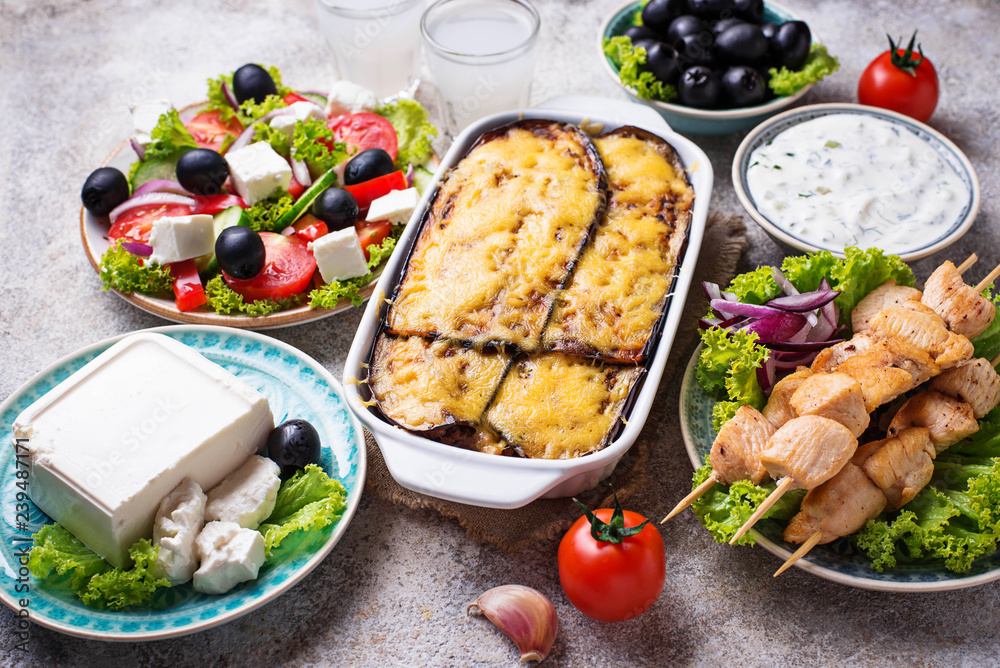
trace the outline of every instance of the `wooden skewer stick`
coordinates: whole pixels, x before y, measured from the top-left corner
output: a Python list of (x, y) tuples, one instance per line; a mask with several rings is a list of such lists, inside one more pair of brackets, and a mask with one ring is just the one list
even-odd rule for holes
[(704, 494), (715, 484), (721, 482), (721, 478), (717, 473), (713, 471), (709, 478), (699, 485), (678, 503), (670, 513), (660, 522), (661, 524), (665, 522), (678, 514), (693, 503), (697, 499)]
[(977, 254), (973, 253), (962, 263), (957, 267), (957, 271), (960, 276), (973, 265), (977, 262), (978, 258)]
[(794, 483), (791, 477), (784, 477), (773, 492), (769, 495), (748, 520), (736, 533), (729, 544), (734, 545), (784, 494), (794, 488)]
[(996, 357), (990, 362), (993, 367), (996, 367), (999, 363), (1000, 365), (1000, 355)]
[(981, 292), (1000, 275), (1000, 265), (998, 265), (985, 277), (983, 279), (974, 289), (977, 292)]
[(774, 574), (773, 577), (777, 577), (803, 557), (822, 539), (822, 531), (816, 531), (792, 554)]

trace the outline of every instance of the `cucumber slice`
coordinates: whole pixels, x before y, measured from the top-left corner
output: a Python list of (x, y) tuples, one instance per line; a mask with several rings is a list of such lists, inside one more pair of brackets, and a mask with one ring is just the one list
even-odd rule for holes
[(306, 98), (315, 102), (325, 109), (328, 101), (326, 96), (321, 95), (316, 93), (300, 93), (301, 96)]
[[(245, 210), (235, 205), (215, 215), (213, 221), (214, 235), (216, 240), (224, 229), (238, 225), (249, 226), (248, 216)], [(195, 264), (199, 274), (206, 276), (214, 274), (219, 269), (217, 260), (214, 252), (195, 259)]]
[(276, 227), (279, 231), (293, 224), (306, 213), (309, 208), (318, 195), (333, 185), (337, 179), (337, 175), (332, 168), (311, 185), (299, 198), (290, 209), (286, 212), (278, 219)]
[(180, 157), (183, 153), (179, 152), (171, 156), (156, 158), (152, 158), (141, 163), (133, 175), (131, 181), (132, 191), (144, 184), (152, 180), (163, 179), (176, 180), (176, 165)]
[(429, 188), (434, 178), (435, 174), (423, 167), (417, 167), (414, 169), (413, 180), (413, 184), (420, 195), (423, 195), (425, 191)]

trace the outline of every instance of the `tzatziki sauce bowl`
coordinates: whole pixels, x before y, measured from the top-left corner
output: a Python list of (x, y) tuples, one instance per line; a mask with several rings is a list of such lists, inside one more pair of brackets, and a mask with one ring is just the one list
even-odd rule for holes
[(752, 129), (736, 150), (731, 174), (738, 199), (752, 219), (780, 245), (793, 252), (829, 251), (842, 258), (846, 247), (877, 247), (911, 261), (926, 257), (954, 243), (970, 229), (979, 210), (981, 194), (978, 177), (967, 156), (946, 136), (919, 121), (889, 110), (849, 103), (807, 105), (775, 116)]

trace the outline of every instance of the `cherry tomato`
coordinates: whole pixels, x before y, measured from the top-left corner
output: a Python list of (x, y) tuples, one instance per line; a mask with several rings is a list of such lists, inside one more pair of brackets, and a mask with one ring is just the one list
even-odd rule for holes
[(294, 236), (284, 236), (280, 234), (261, 231), (260, 236), (265, 246), (265, 266), (262, 272), (251, 280), (237, 280), (223, 273), (224, 279), (231, 288), (250, 301), (266, 299), (283, 299), (302, 292), (309, 285), (316, 267), (315, 259), (306, 242)]
[(380, 148), (384, 150), (395, 160), (398, 152), (398, 139), (394, 128), (388, 120), (376, 114), (366, 113), (347, 114), (331, 118), (327, 123), (337, 141), (346, 143), (352, 155), (370, 148)]
[(293, 104), (297, 102), (309, 102), (311, 101), (307, 98), (293, 92), (287, 94), (283, 98), (283, 100), (287, 106), (291, 106)]
[(389, 236), (392, 226), (391, 222), (387, 220), (369, 222), (359, 221), (355, 226), (356, 232), (358, 236), (360, 245), (364, 253), (366, 260), (370, 259), (369, 246), (375, 245), (379, 245)]
[(184, 260), (184, 261), (172, 263), (168, 265), (173, 281), (173, 287), (176, 305), (179, 311), (189, 311), (206, 303), (207, 298), (194, 260)]
[(191, 212), (193, 214), (203, 214), (214, 215), (226, 209), (236, 206), (246, 209), (248, 207), (245, 201), (240, 196), (221, 194), (217, 195), (195, 196), (195, 204)]
[(594, 511), (603, 538), (618, 532), (619, 543), (596, 540), (591, 533), (591, 520), (586, 516), (579, 518), (561, 540), (558, 552), (558, 565), (561, 585), (571, 603), (585, 615), (601, 621), (616, 622), (634, 618), (652, 606), (659, 596), (665, 583), (666, 561), (663, 540), (654, 526), (648, 523), (636, 533), (629, 535), (628, 528), (637, 527), (647, 520), (641, 515), (630, 511), (622, 511), (616, 500), (616, 509), (605, 508)]
[(400, 170), (350, 186), (344, 186), (343, 189), (355, 197), (360, 212), (366, 212), (373, 201), (395, 190), (403, 190), (407, 188), (406, 179), (402, 171)]
[(293, 226), (295, 236), (307, 242), (315, 241), (317, 239), (329, 233), (328, 225), (311, 214), (307, 214), (297, 221)]
[(913, 51), (916, 32), (906, 49), (897, 48), (896, 43), (889, 37), (890, 49), (873, 60), (863, 72), (858, 85), (859, 103), (893, 110), (921, 121), (927, 121), (935, 109), (939, 96), (938, 78), (933, 63), (923, 55), (921, 47), (917, 46), (918, 56)]
[(242, 133), (243, 128), (238, 119), (232, 118), (227, 124), (221, 121), (219, 111), (206, 111), (198, 114), (185, 126), (200, 147), (219, 151), (227, 134), (232, 135), (234, 139)]
[(120, 215), (112, 225), (108, 234), (109, 240), (113, 241), (120, 238), (128, 242), (148, 243), (153, 223), (157, 219), (170, 216), (183, 216), (192, 214), (192, 207), (181, 204), (159, 204), (135, 208)]

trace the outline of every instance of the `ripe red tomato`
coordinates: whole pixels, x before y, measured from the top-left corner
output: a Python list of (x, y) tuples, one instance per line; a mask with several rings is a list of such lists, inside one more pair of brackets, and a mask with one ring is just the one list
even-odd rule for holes
[(261, 231), (260, 235), (265, 247), (265, 266), (261, 273), (252, 279), (246, 280), (235, 279), (223, 273), (224, 279), (230, 287), (250, 302), (265, 299), (283, 299), (299, 293), (306, 289), (309, 285), (316, 267), (315, 259), (306, 242), (294, 236), (284, 236), (280, 234)]
[(369, 246), (376, 245), (381, 245), (384, 240), (389, 236), (392, 226), (391, 222), (387, 220), (380, 220), (371, 222), (360, 221), (355, 224), (355, 228), (359, 239), (359, 243), (364, 253), (366, 260), (370, 259)]
[(292, 226), (295, 231), (294, 235), (306, 242), (311, 242), (329, 233), (328, 225), (324, 222), (317, 219), (311, 214), (307, 214)]
[(198, 114), (191, 121), (186, 124), (187, 129), (200, 147), (219, 151), (227, 134), (232, 134), (234, 139), (242, 133), (243, 127), (237, 119), (233, 117), (227, 124), (221, 121), (219, 111), (206, 111)]
[(309, 102), (309, 99), (294, 92), (290, 92), (283, 97), (283, 101), (288, 107), (297, 102)]
[(128, 242), (148, 243), (153, 223), (158, 218), (190, 215), (192, 211), (191, 207), (183, 204), (155, 204), (147, 206), (135, 208), (120, 215), (110, 229), (108, 237), (112, 242), (120, 238)]
[(327, 124), (332, 131), (336, 140), (347, 144), (351, 154), (372, 148), (380, 148), (386, 151), (394, 161), (397, 157), (398, 147), (398, 141), (395, 129), (389, 121), (383, 117), (373, 113), (365, 113), (347, 114), (331, 118)]
[(196, 195), (194, 198), (196, 203), (192, 209), (192, 214), (203, 214), (214, 215), (226, 209), (237, 206), (245, 209), (249, 207), (241, 197), (233, 195), (219, 194), (221, 195)]
[(892, 110), (906, 115), (923, 122), (928, 120), (935, 109), (939, 96), (938, 78), (933, 63), (923, 55), (921, 47), (917, 46), (918, 56), (913, 53), (916, 32), (906, 49), (897, 48), (896, 43), (889, 37), (890, 49), (873, 60), (863, 72), (858, 85), (858, 98), (860, 103)]
[(374, 178), (364, 182), (353, 185), (346, 185), (342, 188), (351, 194), (355, 199), (361, 212), (367, 212), (372, 202), (394, 190), (403, 190), (407, 188), (406, 178), (401, 169), (397, 171)]
[[(634, 618), (652, 606), (658, 598), (664, 586), (666, 567), (664, 542), (653, 524), (646, 524), (637, 534), (620, 536), (620, 543), (595, 540), (591, 533), (591, 522), (585, 515), (576, 521), (561, 540), (558, 552), (558, 566), (561, 585), (571, 603), (584, 614), (600, 621), (615, 622)], [(616, 502), (616, 509), (599, 509), (593, 513), (600, 522), (612, 527), (621, 522), (619, 529), (639, 526), (646, 521), (642, 515), (629, 511), (622, 511)], [(616, 522), (614, 515), (621, 513)]]

